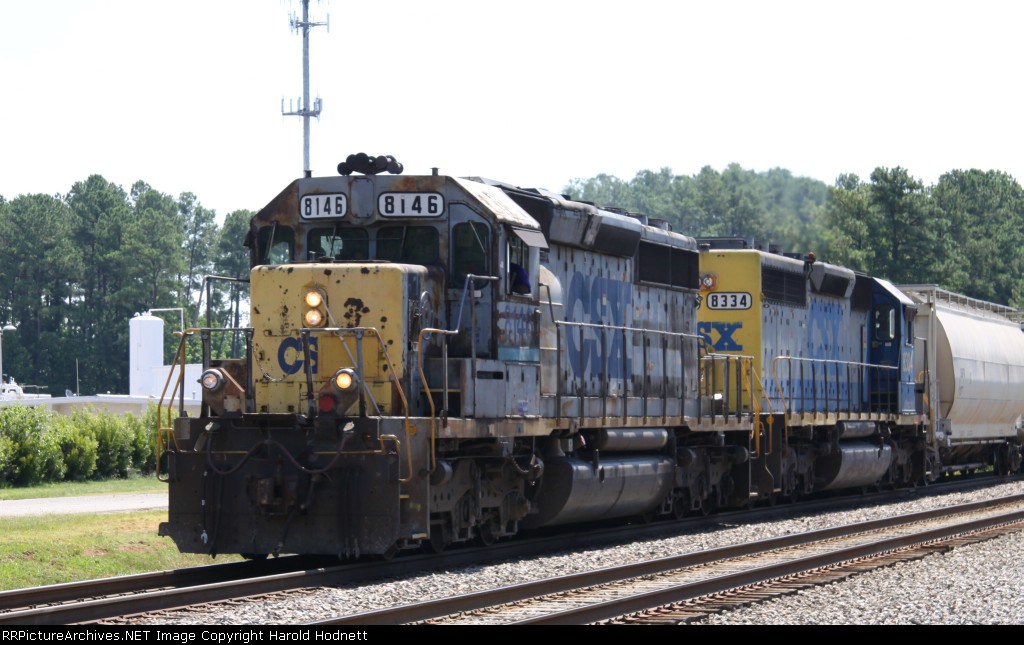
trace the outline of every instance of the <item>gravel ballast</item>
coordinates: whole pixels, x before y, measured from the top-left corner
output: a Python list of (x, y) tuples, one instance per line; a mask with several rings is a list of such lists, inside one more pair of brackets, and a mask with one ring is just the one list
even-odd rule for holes
[[(602, 548), (594, 548), (526, 560), (461, 569), (372, 584), (296, 592), (225, 605), (212, 605), (139, 620), (143, 624), (251, 625), (296, 624), (507, 585), (744, 542), (1004, 496), (1024, 493), (1024, 482), (1011, 482), (976, 491), (955, 493), (831, 513), (818, 513), (800, 518), (730, 526), (704, 532)], [(715, 615), (702, 622), (712, 624), (1024, 624), (1024, 597), (1019, 590), (1024, 573), (1024, 533), (1014, 533), (1003, 537), (954, 549), (950, 552), (853, 576), (841, 582), (802, 591), (760, 604)]]

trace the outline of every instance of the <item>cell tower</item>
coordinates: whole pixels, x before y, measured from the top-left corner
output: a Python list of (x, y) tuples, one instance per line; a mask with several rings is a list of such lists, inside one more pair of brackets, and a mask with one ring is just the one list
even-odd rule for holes
[(298, 101), (298, 109), (293, 109), (292, 101), (289, 101), (289, 111), (284, 110), (284, 101), (282, 97), (282, 114), (286, 116), (303, 116), (304, 143), (303, 148), (303, 168), (305, 177), (309, 177), (313, 174), (310, 165), (310, 118), (315, 116), (318, 120), (322, 107), (322, 101), (319, 96), (310, 105), (309, 62), (309, 33), (312, 28), (318, 26), (326, 26), (329, 32), (329, 14), (326, 22), (309, 22), (309, 0), (301, 0), (303, 9), (301, 21), (293, 14), (290, 19), (292, 30), (297, 32), (301, 30), (303, 41), (303, 95)]

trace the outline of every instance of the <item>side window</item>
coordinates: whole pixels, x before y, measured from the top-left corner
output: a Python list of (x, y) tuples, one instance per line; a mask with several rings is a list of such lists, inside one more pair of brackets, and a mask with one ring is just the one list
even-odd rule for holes
[(434, 264), (438, 258), (439, 237), (437, 229), (427, 226), (387, 226), (378, 230), (376, 234), (377, 248), (376, 255), (377, 259), (414, 264)]
[(876, 308), (874, 316), (874, 340), (882, 342), (888, 342), (894, 340), (896, 336), (896, 313), (895, 308), (889, 305), (881, 305)]
[(514, 234), (510, 233), (507, 252), (508, 263), (507, 292), (512, 294), (523, 295), (529, 295), (532, 290), (528, 271), (529, 265), (529, 248), (524, 241)]
[(280, 226), (276, 223), (262, 228), (258, 231), (257, 244), (257, 264), (284, 264), (292, 261), (294, 253), (294, 232), (290, 227)]
[(485, 224), (474, 222), (464, 222), (454, 226), (452, 230), (452, 286), (462, 287), (468, 274), (479, 275), (489, 275), (488, 251), (489, 247), (489, 230)]
[(369, 256), (368, 232), (361, 228), (334, 228), (314, 228), (309, 234), (307, 247), (310, 261), (321, 256), (341, 260), (366, 260)]

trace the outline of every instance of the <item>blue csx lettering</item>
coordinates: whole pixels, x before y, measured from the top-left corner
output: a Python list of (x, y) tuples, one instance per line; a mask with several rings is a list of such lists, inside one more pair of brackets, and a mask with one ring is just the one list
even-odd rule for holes
[[(285, 375), (291, 375), (296, 373), (303, 368), (303, 362), (302, 358), (303, 354), (302, 341), (298, 338), (290, 337), (283, 340), (280, 345), (278, 353), (278, 359), (279, 365)], [(311, 370), (313, 374), (317, 373), (317, 338), (310, 338), (310, 352)], [(289, 362), (288, 349), (294, 350), (292, 356), (294, 360)]]
[[(567, 318), (573, 321), (624, 327), (626, 313), (632, 306), (630, 284), (602, 277), (589, 276), (577, 271), (570, 281), (567, 302)], [(579, 329), (569, 328), (567, 346), (570, 364), (586, 375), (600, 374), (602, 367), (600, 352), (600, 330), (585, 330), (581, 348)], [(623, 334), (607, 331), (604, 339), (607, 349), (609, 374), (631, 373), (631, 357), (623, 345)]]
[[(738, 330), (742, 328), (742, 323), (738, 322), (733, 323), (723, 322), (699, 322), (697, 327), (699, 335), (704, 339), (706, 343), (716, 351), (740, 351), (744, 348), (733, 338), (733, 334)], [(712, 336), (713, 332), (718, 335), (717, 342)]]

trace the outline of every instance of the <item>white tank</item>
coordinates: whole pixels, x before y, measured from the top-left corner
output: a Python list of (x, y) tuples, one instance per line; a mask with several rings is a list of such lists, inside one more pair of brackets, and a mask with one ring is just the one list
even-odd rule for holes
[(148, 314), (134, 316), (129, 322), (130, 342), (130, 367), (129, 394), (133, 396), (147, 396), (152, 394), (153, 368), (163, 367), (164, 322), (161, 318)]
[[(915, 301), (920, 301), (916, 335), (927, 339), (929, 347), (927, 360), (933, 380), (930, 396), (937, 399), (937, 410), (940, 419), (948, 419), (951, 440), (996, 438), (1015, 436), (1024, 412), (1024, 389), (1020, 385), (1024, 380), (1024, 335), (1019, 324), (1004, 317), (1013, 309), (961, 296), (933, 288), (931, 292), (914, 294), (903, 288)], [(915, 361), (919, 372), (924, 366), (920, 354)], [(918, 342), (919, 355), (922, 347)]]

